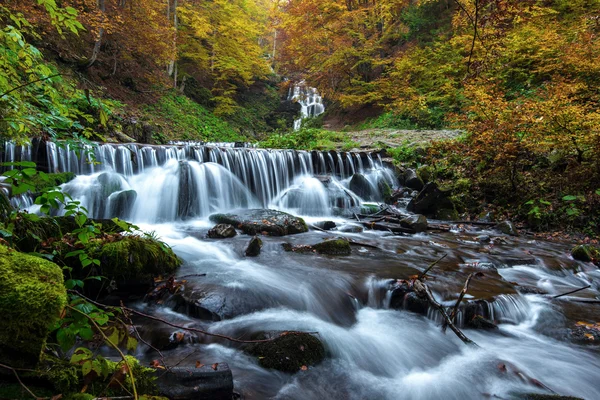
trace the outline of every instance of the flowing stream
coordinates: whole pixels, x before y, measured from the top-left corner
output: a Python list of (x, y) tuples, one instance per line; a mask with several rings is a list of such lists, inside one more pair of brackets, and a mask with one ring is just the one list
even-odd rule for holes
[[(274, 150), (192, 143), (169, 146), (119, 145), (106, 144), (90, 148), (99, 164), (91, 163), (85, 149), (77, 151), (50, 143), (33, 149), (6, 144), (5, 160), (36, 160), (52, 172), (74, 171), (79, 176), (62, 187), (98, 218), (118, 216), (138, 224), (143, 230), (156, 232), (185, 261), (177, 275), (203, 274), (207, 276), (187, 278), (186, 290), (202, 291), (205, 300), (215, 304), (213, 319), (194, 318), (169, 304), (138, 307), (163, 319), (245, 339), (255, 332), (294, 330), (317, 332), (329, 355), (323, 363), (292, 375), (261, 368), (255, 359), (224, 340), (202, 337), (165, 352), (167, 362), (189, 364), (227, 362), (233, 371), (235, 390), (247, 399), (460, 399), (507, 398), (519, 393), (543, 392), (526, 377), (533, 378), (557, 393), (589, 399), (600, 399), (598, 345), (574, 343), (572, 330), (578, 321), (597, 322), (600, 318), (598, 271), (593, 265), (572, 260), (569, 245), (502, 235), (497, 232), (456, 227), (450, 232), (401, 236), (379, 231), (358, 231), (349, 216), (367, 205), (349, 186), (354, 174), (363, 174), (376, 201), (383, 181), (392, 188), (399, 187), (392, 173), (375, 154)], [(499, 329), (488, 331), (468, 328), (459, 314), (458, 323), (480, 348), (465, 346), (452, 332), (442, 333), (439, 316), (431, 310), (424, 316), (405, 310), (394, 295), (395, 281), (413, 276), (444, 254), (449, 255), (432, 270), (428, 284), (441, 304), (453, 305), (469, 273), (481, 270), (485, 276), (474, 280), (465, 299), (478, 305), (480, 313), (499, 324)], [(304, 216), (309, 223), (326, 220), (335, 221), (338, 229), (328, 232), (315, 231), (282, 237), (263, 237), (264, 246), (258, 258), (243, 256), (249, 237), (243, 234), (230, 239), (206, 239), (210, 214), (241, 208), (273, 208)], [(337, 235), (377, 247), (353, 246), (351, 256), (333, 256), (284, 252), (281, 243), (312, 244)], [(548, 297), (590, 284), (592, 288), (555, 300)], [(169, 331), (163, 326), (144, 326), (150, 337)], [(149, 361), (157, 356), (141, 347), (138, 356)], [(476, 237), (483, 234), (491, 236), (491, 243), (481, 243)]]

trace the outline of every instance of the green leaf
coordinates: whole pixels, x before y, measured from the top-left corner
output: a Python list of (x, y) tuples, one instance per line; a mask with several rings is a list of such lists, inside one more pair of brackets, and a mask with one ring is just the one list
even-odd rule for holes
[(75, 350), (75, 351), (71, 357), (70, 362), (74, 364), (78, 364), (80, 361), (90, 359), (94, 356), (93, 355), (92, 351), (86, 348), (80, 347)]
[(79, 329), (79, 334), (82, 339), (88, 341), (93, 339), (94, 332), (93, 331), (91, 328), (92, 327), (87, 326)]
[(138, 341), (133, 337), (129, 336), (127, 339), (127, 341), (126, 346), (127, 350), (132, 352), (136, 350), (138, 343)]
[(57, 337), (57, 341), (59, 345), (63, 351), (67, 351), (74, 346), (75, 342), (75, 336), (72, 330), (67, 327), (66, 328), (62, 328), (58, 330), (56, 335)]
[(571, 195), (567, 195), (562, 198), (563, 201), (572, 201), (577, 200), (577, 196)]
[(600, 189), (598, 189), (595, 191), (595, 195), (596, 194), (600, 196)]
[(82, 366), (82, 373), (84, 377), (89, 374), (92, 370), (92, 361), (90, 360), (88, 360), (84, 362)]

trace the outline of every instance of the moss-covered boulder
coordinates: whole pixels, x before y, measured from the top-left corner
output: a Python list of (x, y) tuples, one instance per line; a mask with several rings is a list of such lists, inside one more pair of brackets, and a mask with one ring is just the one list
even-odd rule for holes
[(284, 236), (290, 234), (294, 234), (307, 232), (308, 228), (306, 223), (303, 219), (281, 211), (265, 209), (251, 209), (247, 210), (241, 210), (235, 214), (214, 214), (209, 217), (211, 221), (221, 224), (230, 224), (242, 230), (245, 234), (254, 235), (263, 233), (272, 236)]
[(351, 249), (349, 241), (343, 238), (337, 238), (335, 239), (325, 240), (312, 246), (319, 254), (334, 255), (351, 255)]
[(105, 242), (99, 243), (93, 254), (101, 263), (100, 267), (102, 275), (118, 281), (127, 280), (146, 281), (150, 283), (155, 276), (166, 276), (174, 273), (181, 264), (181, 260), (176, 255), (169, 246), (151, 237), (134, 235), (124, 236), (112, 242)]
[(0, 362), (16, 367), (32, 367), (38, 363), (41, 352), (45, 346), (49, 328), (59, 320), (60, 314), (67, 302), (66, 290), (64, 286), (62, 269), (57, 265), (41, 258), (24, 254), (0, 245), (0, 305), (0, 314), (2, 318), (2, 329), (0, 329)]
[(571, 250), (571, 254), (574, 259), (586, 262), (591, 262), (600, 263), (600, 249), (590, 245), (577, 245)]
[(267, 368), (275, 369), (280, 371), (294, 373), (306, 367), (317, 364), (323, 360), (325, 356), (325, 350), (323, 345), (320, 340), (311, 334), (300, 332), (289, 332), (280, 336), (280, 333), (263, 333), (257, 336), (257, 339), (269, 339), (276, 337), (274, 340), (260, 343), (256, 343), (246, 347), (245, 351), (258, 358), (259, 363), (262, 367)]

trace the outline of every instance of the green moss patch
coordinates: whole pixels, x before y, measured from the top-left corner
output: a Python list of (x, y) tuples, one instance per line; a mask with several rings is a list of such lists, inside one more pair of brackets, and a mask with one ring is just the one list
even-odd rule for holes
[(63, 275), (62, 270), (58, 265), (43, 259), (17, 252), (0, 245), (0, 274), (2, 278), (0, 282), (0, 311), (3, 321), (0, 331), (0, 362), (16, 367), (28, 367), (35, 366), (45, 345), (49, 327), (57, 322), (67, 301), (66, 290), (63, 283)]

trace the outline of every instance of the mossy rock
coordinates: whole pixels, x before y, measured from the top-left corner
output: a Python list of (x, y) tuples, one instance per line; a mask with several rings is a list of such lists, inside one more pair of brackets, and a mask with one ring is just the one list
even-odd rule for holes
[[(271, 341), (253, 344), (247, 347), (245, 351), (252, 355), (257, 357), (260, 365), (265, 368), (275, 369), (280, 371), (293, 373), (298, 371), (305, 367), (314, 365), (322, 361), (325, 356), (325, 350), (323, 345), (320, 340), (311, 334), (299, 332), (290, 332)], [(256, 338), (262, 339), (267, 339), (273, 337), (273, 334), (263, 333)]]
[(0, 282), (0, 314), (3, 320), (2, 327), (0, 331), (0, 362), (16, 367), (33, 367), (39, 362), (41, 352), (45, 346), (49, 328), (58, 321), (67, 301), (66, 290), (64, 286), (62, 269), (57, 265), (49, 261), (12, 250), (0, 244), (0, 274), (2, 278)]
[(576, 260), (587, 262), (591, 262), (600, 263), (600, 249), (590, 245), (576, 245), (571, 251), (572, 257)]
[(435, 212), (435, 217), (440, 220), (451, 221), (455, 221), (459, 219), (459, 217), (458, 213), (456, 209), (440, 209)]
[(265, 209), (251, 209), (247, 210), (241, 210), (235, 214), (213, 214), (208, 218), (213, 222), (221, 224), (230, 224), (242, 230), (245, 234), (254, 235), (263, 233), (272, 236), (283, 236), (291, 234), (303, 233), (308, 231), (308, 227), (306, 223), (303, 219), (281, 211)]
[(181, 264), (181, 260), (177, 257), (170, 247), (153, 238), (135, 235), (121, 237), (118, 241), (100, 244), (96, 250), (92, 253), (95, 258), (99, 259), (101, 263), (100, 267), (102, 275), (116, 280), (135, 280), (151, 282), (155, 276), (166, 276), (174, 273)]
[(325, 240), (312, 246), (319, 254), (334, 255), (351, 255), (351, 249), (350, 244), (347, 239), (340, 238), (335, 239)]

